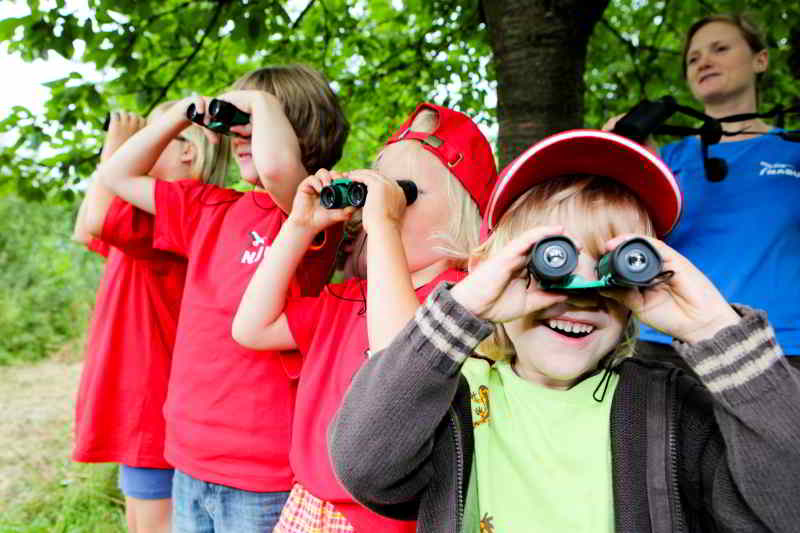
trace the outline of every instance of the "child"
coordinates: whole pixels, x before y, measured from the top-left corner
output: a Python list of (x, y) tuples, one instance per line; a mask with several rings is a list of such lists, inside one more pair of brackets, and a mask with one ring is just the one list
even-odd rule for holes
[[(128, 530), (135, 533), (169, 531), (173, 469), (164, 459), (164, 422), (162, 410), (166, 394), (177, 320), (187, 261), (170, 253), (153, 250), (151, 236), (137, 231), (137, 227), (124, 223), (132, 209), (112, 195), (94, 180), (81, 207), (75, 230), (76, 239), (85, 242), (91, 249), (108, 257), (88, 338), (88, 347), (76, 404), (75, 443), (72, 459), (82, 462), (120, 462), (120, 488), (125, 496)], [(148, 174), (154, 178), (169, 181), (188, 179), (207, 182), (215, 177), (216, 147), (210, 144), (198, 127), (192, 127), (162, 151)], [(126, 140), (145, 125), (144, 119), (132, 113), (114, 111), (101, 158), (101, 164)], [(152, 122), (174, 104), (168, 102), (158, 106), (149, 117)]]
[[(288, 281), (314, 235), (335, 221), (350, 217), (354, 209), (328, 210), (320, 206), (320, 190), (339, 174), (321, 171), (301, 184), (289, 219), (251, 281), (234, 320), (233, 337), (243, 345), (258, 349), (299, 349), (304, 359), (299, 379), (290, 460), (296, 481), (275, 532), (342, 532), (349, 531), (414, 532), (415, 523), (383, 518), (356, 503), (339, 485), (330, 466), (326, 442), (327, 429), (354, 373), (365, 360), (365, 355), (397, 320), (389, 313), (378, 321), (368, 320), (363, 313), (392, 290), (401, 295), (393, 312), (413, 314), (420, 302), (441, 280), (454, 281), (464, 276), (459, 270), (471, 246), (477, 243), (480, 219), (497, 174), (490, 146), (475, 124), (466, 115), (438, 106), (422, 103), (382, 150), (372, 170), (359, 170), (348, 173), (348, 178), (368, 185), (362, 221), (364, 232), (356, 244), (356, 257), (362, 257), (366, 236), (366, 270), (369, 282), (357, 278), (338, 285), (329, 285), (318, 298), (287, 298)], [(416, 200), (407, 207), (404, 194), (394, 180), (412, 180), (419, 190)], [(379, 269), (387, 272), (388, 284), (372, 284), (372, 273)]]
[[(219, 96), (252, 116), (249, 124), (232, 128), (239, 136), (232, 143), (242, 178), (259, 186), (247, 194), (191, 182), (159, 183), (141, 175), (155, 152), (190, 125), (185, 114), (190, 102), (202, 113), (208, 101), (199, 97), (183, 100), (157, 122), (141, 130), (101, 168), (100, 177), (115, 192), (139, 208), (155, 214), (154, 235), (155, 246), (188, 258), (188, 270), (174, 354), (169, 393), (165, 407), (166, 429), (165, 458), (175, 466), (173, 523), (177, 531), (271, 531), (292, 484), (288, 458), (291, 416), (294, 402), (294, 383), (286, 373), (278, 353), (243, 349), (230, 338), (231, 320), (245, 286), (285, 220), (299, 182), (310, 173), (333, 166), (339, 158), (349, 128), (336, 97), (321, 74), (307, 67), (293, 65), (256, 70), (237, 81), (234, 91)], [(295, 289), (309, 295), (317, 293), (327, 279), (337, 243), (336, 231), (329, 231), (318, 245), (306, 255), (297, 273)]]
[[(471, 260), (471, 274), (457, 285), (442, 284), (385, 351), (373, 355), (357, 374), (331, 428), (330, 445), (335, 470), (345, 487), (361, 502), (384, 515), (419, 519), (419, 531), (454, 532), (533, 531), (793, 531), (800, 517), (796, 496), (800, 487), (800, 376), (784, 360), (764, 314), (742, 306), (731, 307), (693, 265), (654, 237), (672, 229), (680, 213), (680, 193), (665, 165), (643, 147), (612, 133), (581, 130), (553, 135), (529, 149), (502, 172), (482, 226), (490, 235)], [(543, 237), (567, 232), (580, 248), (577, 275), (592, 280), (597, 259), (634, 235), (643, 235), (658, 250), (672, 276), (647, 289), (610, 289), (597, 294), (546, 292), (523, 276), (530, 248)], [(634, 317), (674, 336), (680, 353), (703, 380), (698, 383), (675, 368), (628, 358), (635, 334)], [(494, 329), (505, 334), (509, 357), (492, 365), (470, 355)]]

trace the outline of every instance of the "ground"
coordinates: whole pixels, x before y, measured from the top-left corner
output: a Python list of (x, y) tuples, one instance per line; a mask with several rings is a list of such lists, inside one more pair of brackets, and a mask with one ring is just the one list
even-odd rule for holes
[(60, 466), (69, 460), (71, 449), (71, 434), (75, 397), (82, 364), (78, 362), (69, 362), (56, 357), (36, 364), (0, 367), (0, 513), (21, 496), (21, 487), (33, 477), (48, 477), (56, 474)]

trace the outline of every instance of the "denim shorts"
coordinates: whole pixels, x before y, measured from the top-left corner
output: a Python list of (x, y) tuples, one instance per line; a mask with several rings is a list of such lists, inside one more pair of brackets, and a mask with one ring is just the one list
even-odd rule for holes
[(174, 469), (145, 468), (120, 465), (118, 485), (125, 496), (146, 500), (167, 499), (171, 498)]
[(252, 492), (207, 482), (194, 478), (176, 469), (173, 486), (172, 529), (174, 533), (268, 533), (272, 531), (278, 520), (284, 504), (289, 496), (289, 492)]

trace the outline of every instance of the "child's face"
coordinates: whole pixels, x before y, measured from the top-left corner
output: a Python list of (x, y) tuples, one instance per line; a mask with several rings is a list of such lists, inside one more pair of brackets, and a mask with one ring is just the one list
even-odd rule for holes
[(251, 184), (259, 185), (259, 176), (252, 157), (251, 138), (252, 127), (250, 124), (236, 128), (236, 132), (242, 136), (232, 136), (231, 143), (231, 150), (239, 168), (241, 179)]
[(397, 180), (403, 179), (414, 181), (418, 189), (418, 196), (414, 203), (407, 207), (402, 218), (401, 236), (410, 272), (414, 273), (425, 268), (442, 259), (442, 253), (434, 249), (438, 241), (434, 237), (435, 233), (445, 231), (452, 211), (447, 192), (447, 170), (436, 156), (421, 147), (418, 141), (401, 141), (388, 146), (380, 153), (374, 168), (386, 177)]
[[(593, 292), (571, 298), (566, 301), (504, 324), (505, 330), (515, 349), (517, 356), (514, 369), (524, 378), (552, 388), (568, 388), (575, 384), (580, 376), (597, 367), (599, 361), (620, 343), (630, 312), (622, 305)], [(585, 279), (596, 279), (594, 267), (598, 259), (581, 250), (576, 273)], [(584, 242), (573, 236), (577, 246), (585, 248)]]

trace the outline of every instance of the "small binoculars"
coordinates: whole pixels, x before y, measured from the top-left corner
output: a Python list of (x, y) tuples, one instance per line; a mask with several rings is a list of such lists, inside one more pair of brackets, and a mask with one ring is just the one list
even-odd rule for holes
[(207, 125), (204, 120), (204, 113), (197, 112), (195, 104), (190, 104), (186, 111), (186, 115), (189, 120), (206, 128), (217, 133), (226, 135), (235, 134), (229, 130), (232, 126), (249, 124), (250, 120), (250, 114), (244, 112), (229, 102), (215, 98), (211, 100), (208, 107), (209, 121)]
[(592, 290), (621, 287), (646, 287), (654, 285), (663, 280), (661, 257), (650, 243), (641, 238), (635, 238), (627, 241), (600, 258), (595, 267), (597, 280), (586, 280), (572, 273), (578, 265), (578, 255), (577, 248), (571, 240), (564, 236), (552, 236), (539, 241), (530, 252), (527, 264), (527, 270), (540, 284), (543, 289), (557, 291)]
[[(320, 193), (320, 201), (322, 206), (328, 209), (338, 209), (351, 206), (359, 208), (365, 205), (367, 193), (367, 186), (360, 182), (356, 182), (349, 179), (338, 179), (323, 187)], [(414, 182), (407, 180), (398, 180), (397, 183), (403, 190), (406, 200), (406, 205), (412, 204), (417, 198), (417, 188)]]

